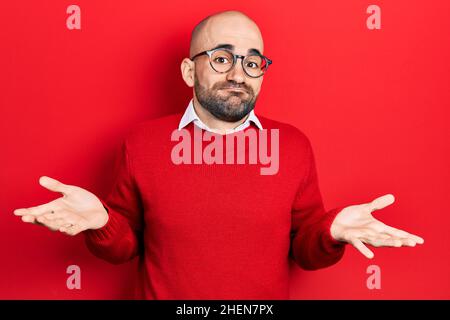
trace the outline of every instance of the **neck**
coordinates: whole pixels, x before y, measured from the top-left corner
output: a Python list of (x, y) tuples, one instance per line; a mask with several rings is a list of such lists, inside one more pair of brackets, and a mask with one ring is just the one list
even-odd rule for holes
[(198, 101), (196, 97), (194, 97), (193, 102), (194, 109), (197, 115), (203, 123), (213, 130), (221, 134), (225, 134), (228, 131), (233, 129), (237, 127), (241, 124), (245, 122), (249, 115), (249, 114), (243, 118), (236, 122), (229, 122), (218, 119), (202, 106)]

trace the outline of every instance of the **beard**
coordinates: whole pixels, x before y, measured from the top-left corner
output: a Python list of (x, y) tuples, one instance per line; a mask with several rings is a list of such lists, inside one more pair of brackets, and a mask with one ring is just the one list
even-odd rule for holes
[[(237, 84), (232, 82), (218, 83), (214, 84), (211, 89), (207, 89), (200, 84), (196, 76), (194, 76), (194, 88), (197, 99), (201, 105), (215, 117), (223, 121), (230, 122), (237, 122), (242, 119), (253, 110), (258, 96), (256, 96), (251, 88), (243, 84)], [(225, 88), (230, 88), (230, 87), (243, 89), (247, 92), (223, 90), (219, 94), (219, 90)]]

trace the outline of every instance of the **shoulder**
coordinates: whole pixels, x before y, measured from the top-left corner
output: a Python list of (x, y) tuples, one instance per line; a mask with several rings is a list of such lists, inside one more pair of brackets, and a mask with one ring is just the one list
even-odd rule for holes
[(307, 149), (311, 148), (310, 138), (305, 134), (302, 130), (291, 124), (284, 122), (268, 118), (263, 116), (257, 115), (257, 116), (261, 123), (263, 129), (279, 129), (279, 133), (280, 141), (281, 142), (298, 147), (301, 149)]
[(125, 136), (125, 141), (130, 145), (140, 145), (154, 142), (164, 140), (164, 137), (170, 136), (171, 132), (177, 129), (183, 113), (179, 112), (177, 113), (171, 114), (157, 118), (144, 120), (133, 125), (127, 132)]
[(161, 130), (166, 131), (177, 129), (182, 116), (181, 112), (171, 114), (160, 117), (149, 119), (139, 122), (132, 127), (130, 131), (130, 135), (136, 135), (143, 134), (150, 131), (154, 133)]

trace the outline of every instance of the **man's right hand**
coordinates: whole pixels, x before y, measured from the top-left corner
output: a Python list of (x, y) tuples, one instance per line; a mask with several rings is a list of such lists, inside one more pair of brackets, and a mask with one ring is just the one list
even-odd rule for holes
[(86, 190), (76, 186), (64, 184), (52, 178), (43, 175), (39, 180), (40, 185), (52, 191), (62, 193), (63, 196), (50, 202), (34, 207), (15, 209), (14, 214), (22, 217), (22, 221), (36, 224), (44, 226), (53, 231), (59, 231), (73, 236), (85, 230), (92, 229), (98, 229), (104, 226), (108, 220), (108, 213), (100, 200), (92, 193)]

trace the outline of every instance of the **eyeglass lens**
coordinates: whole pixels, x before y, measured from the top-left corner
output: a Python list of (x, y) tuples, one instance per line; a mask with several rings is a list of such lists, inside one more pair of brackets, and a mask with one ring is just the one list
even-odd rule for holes
[[(211, 54), (210, 61), (212, 66), (215, 71), (220, 72), (228, 72), (233, 66), (233, 54), (226, 50), (217, 50)], [(258, 55), (251, 55), (245, 57), (243, 63), (244, 68), (248, 75), (253, 77), (257, 77), (263, 74), (267, 68), (267, 64), (265, 59)]]

